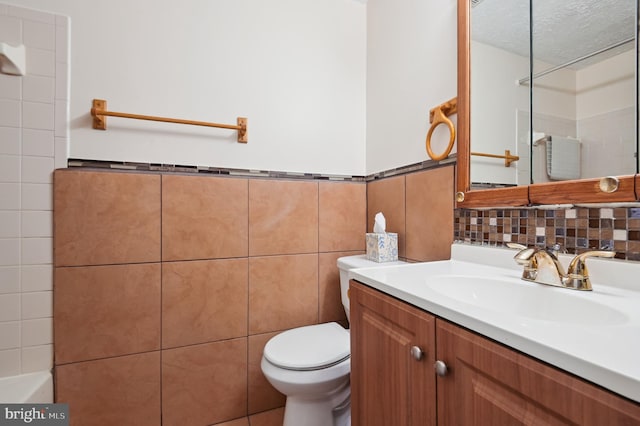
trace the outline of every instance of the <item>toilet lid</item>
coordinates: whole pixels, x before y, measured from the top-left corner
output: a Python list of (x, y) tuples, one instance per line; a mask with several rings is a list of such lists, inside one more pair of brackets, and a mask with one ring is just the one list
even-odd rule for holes
[(334, 322), (296, 328), (280, 333), (268, 341), (264, 349), (264, 357), (273, 364), (281, 368), (293, 370), (316, 370), (329, 367), (348, 359), (350, 355), (350, 333), (338, 324)]

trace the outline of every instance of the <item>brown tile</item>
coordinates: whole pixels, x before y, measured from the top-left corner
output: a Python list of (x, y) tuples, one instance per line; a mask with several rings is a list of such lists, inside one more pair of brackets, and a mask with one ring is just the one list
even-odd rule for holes
[(156, 350), (160, 348), (160, 264), (137, 264), (133, 265), (120, 265), (62, 268), (55, 268), (54, 306), (55, 360), (57, 364)]
[(250, 426), (249, 419), (248, 417), (243, 417), (238, 419), (232, 420), (227, 422), (217, 423), (213, 426)]
[(158, 426), (161, 422), (160, 393), (160, 351), (64, 365), (55, 367), (56, 403), (69, 403), (70, 426), (139, 425)]
[(268, 381), (263, 374), (261, 368), (261, 363), (264, 347), (269, 339), (278, 334), (278, 332), (249, 336), (248, 341), (249, 348), (248, 363), (248, 412), (251, 414), (275, 408), (285, 406), (286, 397), (274, 388)]
[(614, 241), (613, 244), (613, 249), (618, 252), (626, 252), (627, 250), (627, 242), (625, 241)]
[[(454, 176), (453, 167), (449, 166), (406, 175), (406, 257), (418, 261), (428, 261), (449, 259), (451, 254), (451, 245), (453, 241), (453, 212)], [(503, 235), (493, 235), (497, 239), (501, 239)]]
[(160, 260), (160, 175), (122, 173), (57, 170), (54, 175), (54, 262), (56, 266), (78, 266), (125, 263), (155, 262)]
[(162, 347), (167, 348), (245, 336), (247, 335), (248, 276), (248, 259), (232, 259), (162, 263)]
[(162, 252), (163, 260), (209, 259), (247, 256), (248, 250), (248, 183), (246, 179), (214, 177), (176, 176), (163, 175), (162, 180)]
[(640, 241), (628, 241), (627, 244), (627, 251), (632, 253), (636, 253), (640, 252)]
[(318, 252), (318, 183), (314, 182), (280, 181), (268, 180), (249, 180), (249, 252), (250, 256), (309, 253)]
[(250, 426), (282, 426), (284, 419), (284, 408), (279, 408), (277, 409), (268, 411), (256, 414), (250, 416)]
[(192, 424), (197, 425), (208, 425), (239, 418), (247, 415), (247, 338), (217, 342), (172, 349), (162, 350), (162, 414), (164, 426)]
[(282, 330), (305, 325), (314, 324), (318, 322), (318, 254), (303, 254), (297, 255), (249, 258), (249, 334), (255, 334)]
[(614, 229), (626, 229), (626, 221), (627, 220), (623, 219), (616, 218), (614, 221)]
[(619, 219), (625, 219), (627, 216), (627, 209), (625, 208), (615, 208), (613, 212), (614, 212), (614, 218)]
[(366, 219), (366, 183), (351, 183), (319, 182), (319, 251), (324, 252), (354, 250), (365, 250)]
[(405, 218), (405, 176), (394, 177), (378, 180), (367, 183), (367, 232), (372, 232), (374, 223), (374, 217), (377, 212), (382, 212), (386, 220), (386, 231), (398, 233), (398, 253), (399, 257), (405, 257), (405, 239), (406, 235)]
[(613, 230), (611, 229), (601, 229), (600, 234), (600, 239), (607, 240), (613, 240)]
[(338, 257), (355, 255), (364, 253), (364, 251), (351, 252), (319, 253), (319, 323), (336, 321), (337, 322), (346, 321), (346, 314), (341, 300), (339, 271), (337, 265), (337, 261)]

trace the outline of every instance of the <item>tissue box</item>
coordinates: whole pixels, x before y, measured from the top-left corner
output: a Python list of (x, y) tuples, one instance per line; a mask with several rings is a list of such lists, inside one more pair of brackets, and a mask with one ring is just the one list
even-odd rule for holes
[(379, 262), (383, 262), (398, 261), (398, 233), (366, 233), (366, 255), (367, 259)]

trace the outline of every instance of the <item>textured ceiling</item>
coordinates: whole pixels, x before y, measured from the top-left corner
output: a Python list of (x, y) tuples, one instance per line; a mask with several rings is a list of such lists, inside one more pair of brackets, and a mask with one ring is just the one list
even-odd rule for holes
[[(636, 0), (533, 0), (533, 49), (534, 57), (553, 65), (558, 65), (599, 50), (626, 39), (635, 37), (636, 9)], [(529, 0), (471, 0), (473, 5), (472, 10), (472, 39), (524, 56), (529, 56)], [(634, 48), (634, 43), (629, 43), (617, 49), (604, 54), (600, 58)]]

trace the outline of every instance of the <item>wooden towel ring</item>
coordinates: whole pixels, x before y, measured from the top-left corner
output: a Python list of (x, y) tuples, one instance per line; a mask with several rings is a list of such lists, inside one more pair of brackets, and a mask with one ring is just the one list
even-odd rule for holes
[[(457, 97), (450, 100), (430, 110), (430, 120), (431, 126), (427, 134), (426, 141), (426, 150), (430, 158), (436, 161), (440, 161), (448, 157), (453, 147), (456, 134), (455, 128), (451, 120), (446, 117), (457, 112)], [(449, 128), (450, 136), (448, 145), (445, 151), (439, 155), (434, 154), (431, 148), (431, 138), (434, 130), (439, 124), (444, 124)]]

